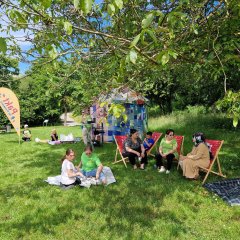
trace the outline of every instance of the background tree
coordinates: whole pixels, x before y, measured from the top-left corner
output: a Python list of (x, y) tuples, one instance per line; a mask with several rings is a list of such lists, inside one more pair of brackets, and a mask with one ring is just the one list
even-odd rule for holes
[[(239, 74), (239, 54), (240, 50), (239, 30), (240, 22), (239, 17), (240, 7), (237, 0), (225, 1), (194, 1), (184, 0), (172, 1), (114, 0), (104, 1), (100, 4), (95, 3), (91, 0), (84, 0), (80, 1), (72, 0), (65, 1), (61, 0), (20, 0), (14, 1), (0, 0), (6, 26), (2, 29), (8, 33), (8, 37), (0, 39), (1, 51), (6, 51), (6, 43), (8, 43), (8, 49), (25, 57), (30, 56), (34, 59), (43, 59), (35, 62), (36, 66), (43, 63), (62, 61), (70, 63), (68, 76), (77, 75), (78, 79), (74, 78), (79, 89), (74, 93), (76, 98), (82, 98), (82, 103), (87, 103), (102, 90), (119, 85), (126, 84), (139, 89), (146, 94), (161, 107), (163, 113), (171, 111), (175, 108), (183, 108), (190, 104), (201, 104), (212, 105), (216, 100), (225, 95), (229, 88), (239, 92), (239, 85), (235, 77)], [(17, 30), (25, 30), (24, 41), (29, 41), (33, 47), (27, 52), (20, 52), (16, 45), (18, 40), (12, 33)], [(77, 103), (75, 109), (79, 108)]]

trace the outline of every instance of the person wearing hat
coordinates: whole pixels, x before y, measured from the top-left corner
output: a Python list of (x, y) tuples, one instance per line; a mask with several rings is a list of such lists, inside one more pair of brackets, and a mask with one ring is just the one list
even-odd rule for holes
[(31, 141), (31, 132), (28, 128), (28, 125), (26, 124), (25, 123), (24, 127), (22, 140), (27, 141)]
[(136, 158), (140, 163), (140, 169), (144, 170), (147, 163), (147, 155), (144, 148), (142, 140), (139, 138), (139, 134), (137, 130), (135, 129), (130, 129), (130, 136), (124, 141), (123, 146), (123, 151), (122, 153), (123, 157), (128, 157), (130, 162), (133, 166), (134, 169), (137, 169)]
[(198, 179), (199, 175), (199, 167), (203, 167), (206, 168), (209, 166), (210, 162), (210, 158), (209, 149), (206, 143), (205, 142), (205, 137), (203, 133), (199, 132), (198, 132), (193, 135), (192, 140), (194, 144), (192, 151), (185, 156), (180, 155), (180, 166), (182, 167), (183, 171), (183, 176), (184, 176), (188, 179)]

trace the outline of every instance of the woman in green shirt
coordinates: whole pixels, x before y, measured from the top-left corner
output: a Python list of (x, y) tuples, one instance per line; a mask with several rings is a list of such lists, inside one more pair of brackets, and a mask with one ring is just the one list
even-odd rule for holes
[[(155, 157), (156, 159), (156, 164), (158, 168), (160, 173), (165, 172), (165, 170), (167, 175), (168, 173), (169, 175), (172, 164), (173, 159), (177, 157), (178, 156), (177, 149), (177, 142), (175, 138), (174, 137), (174, 130), (172, 129), (168, 129), (166, 132), (165, 138), (162, 139), (160, 143), (159, 149), (159, 153), (157, 153)], [(167, 161), (167, 163), (166, 170), (163, 164), (163, 159), (164, 157)]]
[(93, 153), (93, 150), (91, 145), (87, 145), (81, 157), (81, 159), (78, 169), (81, 168), (81, 171), (80, 171), (84, 176), (89, 177), (94, 177), (97, 179), (95, 180), (99, 180), (104, 184), (106, 184), (106, 179), (102, 171), (103, 167), (103, 166), (100, 160), (97, 155), (98, 154)]

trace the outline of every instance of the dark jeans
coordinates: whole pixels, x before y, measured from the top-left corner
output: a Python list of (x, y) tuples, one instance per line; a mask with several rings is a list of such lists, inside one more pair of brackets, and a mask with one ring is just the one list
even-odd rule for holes
[(63, 186), (67, 187), (73, 185), (77, 185), (81, 184), (81, 180), (78, 178), (75, 179), (77, 180), (73, 183), (68, 185), (62, 184)]
[[(136, 158), (138, 158), (138, 156), (136, 154), (128, 152), (124, 152), (126, 153), (122, 153), (123, 157), (128, 157), (131, 164), (134, 165), (136, 164)], [(142, 164), (146, 164), (148, 163), (146, 151), (145, 152), (145, 156), (142, 158), (140, 163)], [(141, 148), (137, 149), (133, 149), (136, 151), (140, 153), (141, 153)]]
[[(167, 170), (170, 170), (172, 165), (173, 160), (175, 157), (175, 155), (171, 153), (172, 154), (168, 154), (166, 157), (167, 161)], [(157, 153), (155, 156), (156, 160), (156, 164), (159, 169), (162, 165), (163, 167), (163, 157), (159, 154), (161, 153)]]
[(26, 137), (22, 137), (22, 140), (27, 141), (31, 141), (31, 139)]

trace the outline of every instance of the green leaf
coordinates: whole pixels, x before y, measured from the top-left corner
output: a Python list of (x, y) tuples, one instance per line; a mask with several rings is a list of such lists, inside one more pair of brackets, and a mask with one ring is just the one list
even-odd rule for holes
[(168, 54), (174, 58), (175, 60), (177, 58), (178, 54), (175, 52), (171, 50), (170, 51), (169, 49)]
[(72, 24), (69, 22), (64, 22), (64, 28), (67, 34), (70, 35), (72, 34)]
[(74, 1), (74, 5), (75, 9), (79, 9), (79, 4), (80, 0), (74, 0), (73, 3)]
[(162, 65), (166, 65), (167, 62), (168, 64), (169, 58), (169, 54), (168, 53), (164, 53), (162, 56), (161, 60), (162, 64)]
[(55, 59), (56, 58), (58, 54), (55, 46), (51, 46), (51, 51), (50, 49), (49, 54), (50, 58)]
[(116, 7), (121, 10), (123, 7), (123, 1), (121, 0), (115, 0), (114, 2)]
[(148, 14), (146, 18), (142, 20), (142, 28), (147, 28), (151, 23), (154, 17), (153, 13), (149, 13), (151, 14)]
[(93, 0), (80, 0), (80, 7), (82, 11), (86, 14), (88, 14), (92, 9)]
[(194, 32), (197, 36), (198, 32), (198, 31), (195, 27)]
[(140, 35), (142, 34), (137, 34), (139, 35), (135, 36), (134, 40), (131, 42), (130, 47), (130, 48), (134, 46), (136, 46), (136, 45), (138, 42), (140, 38)]
[(1, 37), (0, 38), (0, 50), (1, 52), (6, 53), (7, 49), (6, 39)]
[(236, 127), (237, 127), (238, 123), (238, 119), (235, 115), (234, 117), (233, 120), (233, 126)]
[(157, 43), (157, 39), (154, 32), (152, 30), (146, 29), (145, 32), (152, 38), (155, 43)]
[(51, 5), (52, 0), (42, 0), (40, 1), (42, 6), (46, 9), (50, 7)]
[(137, 57), (137, 52), (136, 51), (132, 49), (129, 54), (130, 61), (134, 64), (136, 63)]
[(15, 11), (16, 17), (17, 15), (17, 20), (19, 23), (23, 23), (23, 24), (27, 23), (25, 16), (26, 17), (24, 14), (17, 11)]
[(115, 6), (112, 4), (108, 4), (107, 10), (110, 16), (114, 15), (115, 11)]

